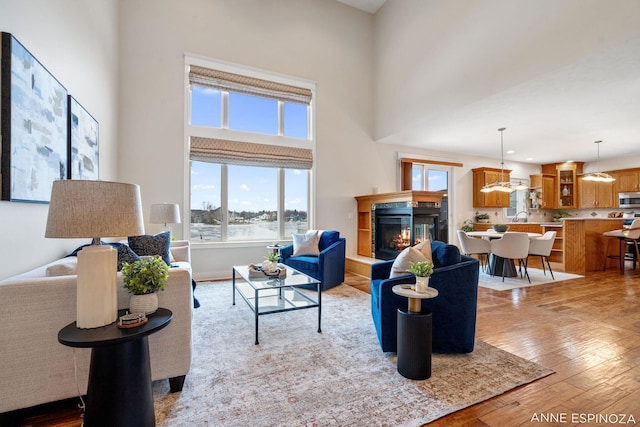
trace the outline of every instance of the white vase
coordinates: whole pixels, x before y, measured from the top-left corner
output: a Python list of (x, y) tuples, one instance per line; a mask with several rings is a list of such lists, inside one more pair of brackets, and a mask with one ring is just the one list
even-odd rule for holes
[(157, 293), (153, 293), (140, 295), (131, 295), (130, 299), (129, 310), (132, 313), (144, 313), (147, 315), (154, 313), (158, 308), (158, 300)]
[(427, 290), (429, 283), (429, 277), (421, 277), (417, 276), (416, 279), (416, 292), (421, 293), (425, 293)]

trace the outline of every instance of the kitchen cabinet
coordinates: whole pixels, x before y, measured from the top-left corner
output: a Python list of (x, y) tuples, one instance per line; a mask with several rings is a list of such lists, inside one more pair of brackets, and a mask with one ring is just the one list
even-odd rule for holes
[(537, 196), (534, 198), (529, 198), (528, 207), (534, 209), (553, 209), (556, 207), (555, 186), (555, 174), (540, 174), (538, 175), (530, 175), (530, 195), (534, 190)]
[(586, 181), (579, 177), (578, 181), (579, 195), (579, 208), (611, 208), (615, 207), (613, 193), (613, 182), (608, 182)]
[(582, 173), (583, 162), (567, 162), (563, 163), (546, 164), (541, 167), (543, 174), (555, 174), (555, 208), (564, 210), (569, 209), (574, 209), (578, 207), (578, 194), (577, 175)]
[(613, 190), (614, 194), (621, 192), (633, 192), (640, 191), (640, 169), (627, 169), (623, 170), (616, 170), (609, 173), (617, 180), (614, 181)]
[(504, 181), (509, 183), (511, 170), (504, 170), (504, 175), (501, 169), (484, 167), (473, 169), (473, 207), (478, 208), (502, 208), (510, 206), (510, 193), (496, 191), (484, 193), (480, 190), (486, 185)]

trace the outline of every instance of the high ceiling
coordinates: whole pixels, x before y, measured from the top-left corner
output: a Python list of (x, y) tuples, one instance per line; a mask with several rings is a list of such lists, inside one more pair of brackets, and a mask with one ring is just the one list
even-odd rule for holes
[(336, 0), (345, 4), (372, 14), (375, 14), (378, 10), (385, 2), (387, 0)]
[[(441, 45), (432, 48), (425, 39), (419, 49), (407, 47), (408, 35), (397, 36), (397, 44), (408, 52), (418, 51), (431, 62), (407, 59), (408, 53), (386, 54), (383, 75), (397, 75), (398, 71), (386, 64), (396, 62), (412, 71), (405, 75), (411, 79), (412, 91), (398, 99), (390, 111), (383, 111), (376, 124), (398, 112), (387, 127), (377, 129), (375, 137), (378, 142), (411, 145), (432, 150), (500, 158), (500, 127), (506, 127), (504, 134), (505, 160), (538, 164), (570, 160), (592, 162), (596, 160), (597, 147), (594, 141), (603, 140), (599, 147), (601, 160), (640, 157), (640, 15), (638, 7), (626, 1), (613, 9), (603, 3), (589, 3), (576, 18), (574, 2), (563, 1), (513, 4), (507, 2), (469, 3), (450, 24), (450, 33), (434, 33), (443, 37)], [(395, 38), (395, 34), (412, 34), (414, 39), (424, 39), (427, 31), (437, 31), (438, 24), (448, 16), (439, 15), (439, 21), (429, 21), (431, 12), (443, 12), (439, 2), (411, 2), (413, 8), (421, 9), (404, 15), (385, 36)], [(395, 12), (403, 5), (390, 2), (379, 12), (385, 0), (337, 0), (372, 14)], [(504, 33), (493, 29), (507, 27), (513, 40), (504, 40)], [(485, 51), (484, 57), (475, 47), (494, 46), (493, 51)], [(377, 93), (385, 101), (393, 93)], [(396, 25), (411, 20), (413, 27)], [(535, 8), (522, 10), (522, 6), (534, 4)], [(429, 30), (415, 30), (420, 26)]]

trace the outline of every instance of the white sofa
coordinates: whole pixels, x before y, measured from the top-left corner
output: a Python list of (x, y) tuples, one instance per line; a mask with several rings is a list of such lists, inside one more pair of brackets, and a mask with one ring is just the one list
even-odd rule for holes
[[(60, 344), (57, 339), (58, 331), (75, 320), (76, 304), (76, 278), (74, 274), (76, 257), (67, 257), (19, 275), (0, 281), (0, 413), (77, 396), (79, 392), (86, 395), (90, 355), (90, 349), (75, 349)], [(170, 309), (174, 314), (170, 324), (160, 331), (149, 336), (149, 345), (152, 380), (170, 379), (171, 391), (179, 391), (190, 368), (192, 347), (191, 340), (191, 328), (193, 305), (189, 241), (172, 241), (171, 253), (177, 267), (170, 268), (168, 281), (164, 291), (158, 292), (159, 306)], [(118, 273), (118, 308), (127, 308), (130, 296), (122, 286), (122, 275)], [(74, 374), (74, 359), (77, 360), (78, 386)]]

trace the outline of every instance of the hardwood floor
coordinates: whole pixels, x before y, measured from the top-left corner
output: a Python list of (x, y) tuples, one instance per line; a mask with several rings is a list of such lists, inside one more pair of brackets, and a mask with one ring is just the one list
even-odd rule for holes
[[(509, 291), (494, 291), (480, 287), (477, 328), (477, 338), (527, 359), (532, 360), (555, 370), (555, 374), (435, 421), (429, 426), (482, 426), (587, 425), (588, 416), (600, 417), (599, 423), (592, 419), (590, 425), (614, 425), (624, 421), (624, 425), (640, 425), (640, 268), (632, 271), (630, 262), (624, 274), (613, 268), (568, 282), (560, 282)], [(75, 400), (21, 412), (20, 426), (46, 427), (53, 426), (75, 427), (82, 425)], [(369, 293), (369, 279), (347, 273), (346, 283)]]

